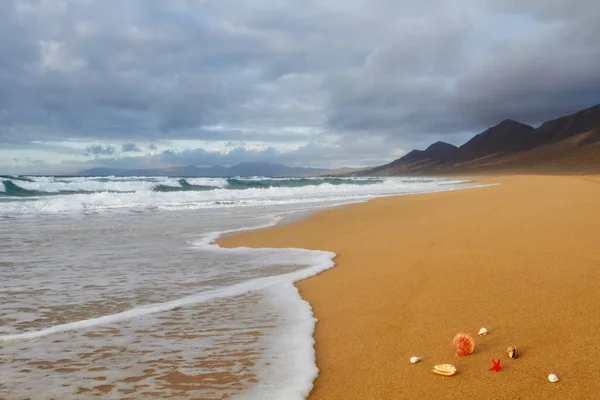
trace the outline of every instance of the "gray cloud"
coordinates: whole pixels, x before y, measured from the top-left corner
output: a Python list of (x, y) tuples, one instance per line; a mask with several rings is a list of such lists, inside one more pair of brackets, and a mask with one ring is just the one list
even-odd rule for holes
[[(534, 123), (600, 102), (600, 28), (595, 17), (600, 14), (600, 2), (593, 0), (484, 0), (367, 1), (355, 0), (320, 2), (293, 0), (276, 7), (262, 0), (232, 1), (89, 0), (81, 1), (6, 0), (0, 3), (0, 148), (39, 148), (39, 143), (77, 139), (91, 143), (125, 142), (120, 153), (137, 152), (129, 144), (154, 142), (164, 144), (177, 139), (242, 143), (266, 143), (272, 150), (235, 152), (228, 158), (195, 149), (154, 158), (139, 157), (123, 162), (163, 162), (257, 158), (301, 164), (337, 162), (358, 164), (388, 162), (399, 148), (408, 149), (437, 139), (461, 142), (466, 136), (508, 117)], [(92, 156), (119, 158), (106, 145), (85, 150)], [(364, 138), (371, 136), (376, 146), (366, 151)], [(300, 146), (296, 152), (282, 151), (292, 144)]]
[(127, 143), (121, 145), (121, 151), (122, 153), (133, 152), (142, 152), (142, 150), (138, 147), (136, 143)]
[(259, 150), (249, 150), (243, 147), (237, 147), (226, 153), (214, 151), (210, 151), (200, 148), (182, 151), (167, 150), (162, 152), (161, 157), (164, 162), (170, 165), (198, 165), (202, 166), (219, 165), (232, 165), (240, 162), (257, 161), (274, 161), (280, 153), (271, 147)]
[(544, 0), (543, 2), (538, 0), (487, 0), (487, 5), (492, 11), (496, 11), (514, 13), (527, 13), (537, 18), (544, 20), (555, 20), (562, 21), (575, 19), (580, 22), (592, 23), (600, 10), (600, 5), (598, 2), (586, 0)]
[(97, 157), (104, 156), (110, 156), (115, 155), (117, 151), (115, 147), (114, 146), (92, 145), (85, 148), (84, 155), (89, 156), (93, 156)]
[(350, 73), (343, 72), (334, 76), (330, 81), (333, 98), (328, 120), (332, 126), (343, 130), (384, 132), (393, 136), (401, 135), (408, 139), (421, 135), (442, 135), (464, 131), (478, 131), (508, 117), (533, 124), (600, 103), (600, 70), (596, 67), (600, 61), (600, 26), (588, 16), (591, 10), (587, 5), (600, 12), (599, 2), (579, 1), (570, 9), (571, 1), (552, 0), (549, 10), (538, 1), (513, 2), (489, 1), (490, 8), (502, 13), (511, 13), (508, 18), (522, 18), (521, 14), (532, 20), (528, 24), (532, 26), (527, 33), (489, 43), (489, 50), (475, 58), (470, 54), (473, 36), (482, 33), (472, 17), (465, 20), (442, 19), (432, 25), (432, 19), (427, 22), (429, 30), (410, 29), (411, 39), (394, 48), (394, 44), (376, 50), (365, 59), (363, 65)]

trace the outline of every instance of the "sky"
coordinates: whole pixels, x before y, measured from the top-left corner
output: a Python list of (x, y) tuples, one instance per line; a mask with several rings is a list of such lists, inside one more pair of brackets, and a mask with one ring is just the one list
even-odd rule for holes
[(305, 0), (0, 0), (0, 174), (68, 173), (94, 167), (153, 168), (187, 165), (228, 165), (251, 161), (281, 162), (288, 165), (332, 168), (380, 165), (438, 140), (460, 145), (474, 135), (508, 118), (532, 125), (600, 103), (600, 0)]

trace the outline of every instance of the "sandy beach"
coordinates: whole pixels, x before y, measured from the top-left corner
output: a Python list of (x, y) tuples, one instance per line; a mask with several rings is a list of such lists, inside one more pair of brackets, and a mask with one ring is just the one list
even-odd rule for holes
[[(296, 284), (303, 298), (310, 303), (319, 322), (315, 333), (317, 361), (320, 372), (310, 399), (476, 399), (495, 398), (518, 399), (592, 399), (599, 395), (598, 362), (600, 357), (600, 176), (511, 176), (487, 178), (483, 181), (500, 185), (466, 190), (384, 198), (319, 213), (301, 221), (220, 239), (219, 245), (229, 247), (297, 247), (332, 251), (337, 254), (336, 268)], [(453, 335), (463, 331), (475, 336), (475, 353), (465, 357), (455, 356), (452, 344)], [(433, 366), (442, 363), (455, 364), (459, 371), (454, 377), (441, 377), (430, 372)], [(517, 346), (521, 355), (515, 360), (509, 359), (505, 349), (510, 345)], [(502, 372), (491, 372), (492, 358), (501, 360)], [(551, 372), (559, 376), (559, 383), (549, 383), (547, 377)], [(489, 336), (476, 337), (480, 327), (487, 327)], [(410, 356), (421, 356), (422, 362), (413, 365), (409, 363)]]

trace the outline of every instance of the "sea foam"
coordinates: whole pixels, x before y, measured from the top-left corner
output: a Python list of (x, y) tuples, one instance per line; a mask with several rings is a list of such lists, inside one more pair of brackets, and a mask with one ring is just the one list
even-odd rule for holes
[[(61, 195), (14, 198), (0, 203), (0, 217), (6, 217), (73, 212), (103, 212), (122, 209), (143, 210), (162, 209), (169, 210), (236, 207), (327, 202), (345, 202), (397, 194), (447, 190), (465, 181), (446, 181), (433, 179), (423, 180), (414, 180), (402, 178), (386, 178), (382, 180), (372, 180), (372, 178), (344, 178), (339, 184), (332, 184), (321, 179), (313, 178), (318, 184), (303, 186), (282, 186), (252, 187), (241, 189), (232, 189), (227, 187), (227, 180), (215, 178), (188, 178), (187, 183), (201, 186), (210, 184), (213, 189), (197, 191), (155, 191), (157, 185), (182, 188), (179, 180), (172, 178), (142, 178), (102, 182), (91, 178), (70, 178), (63, 181), (53, 177), (36, 177), (34, 182), (19, 181), (18, 186), (24, 189), (37, 192), (52, 193), (87, 191), (91, 192)], [(249, 182), (260, 178), (243, 178)], [(284, 181), (293, 181), (285, 177)], [(269, 181), (277, 181), (270, 177)]]
[(205, 303), (221, 298), (233, 297), (250, 292), (260, 292), (269, 298), (271, 303), (277, 307), (280, 315), (285, 317), (278, 322), (274, 337), (262, 358), (270, 362), (262, 362), (257, 369), (257, 377), (260, 383), (251, 388), (238, 398), (251, 399), (305, 399), (312, 389), (314, 380), (319, 373), (316, 365), (313, 334), (317, 320), (314, 316), (310, 304), (302, 299), (294, 283), (316, 275), (334, 266), (335, 253), (322, 251), (288, 248), (283, 249), (261, 248), (223, 248), (212, 242), (222, 235), (253, 229), (265, 228), (279, 222), (277, 217), (272, 222), (249, 228), (235, 229), (206, 234), (193, 244), (199, 249), (234, 254), (257, 256), (266, 264), (274, 264), (286, 259), (286, 264), (308, 266), (290, 273), (249, 280), (238, 284), (158, 304), (150, 304), (114, 314), (54, 326), (36, 331), (0, 336), (0, 342), (8, 342), (30, 340), (63, 332), (79, 330), (118, 322), (176, 309), (176, 308)]

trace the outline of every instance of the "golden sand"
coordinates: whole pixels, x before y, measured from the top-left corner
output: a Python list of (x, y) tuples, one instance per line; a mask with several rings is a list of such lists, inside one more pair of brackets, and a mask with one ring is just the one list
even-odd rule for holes
[[(302, 297), (310, 302), (319, 321), (315, 334), (319, 375), (310, 399), (588, 399), (600, 397), (600, 177), (516, 176), (491, 178), (498, 186), (439, 193), (391, 197), (322, 212), (295, 223), (247, 233), (219, 240), (221, 246), (296, 247), (334, 251), (337, 255), (335, 268), (298, 284)], [(476, 337), (475, 353), (460, 358), (453, 353), (452, 338), (462, 330)], [(459, 372), (452, 378), (431, 373), (432, 366), (443, 363), (455, 364)], [(510, 344), (518, 347), (519, 359), (509, 359), (505, 351)], [(491, 373), (492, 359), (501, 359), (502, 371)], [(551, 372), (559, 375), (559, 383), (550, 383), (546, 378)], [(490, 333), (482, 338), (475, 336), (481, 327), (486, 327)], [(422, 362), (409, 364), (410, 356), (421, 356)]]

